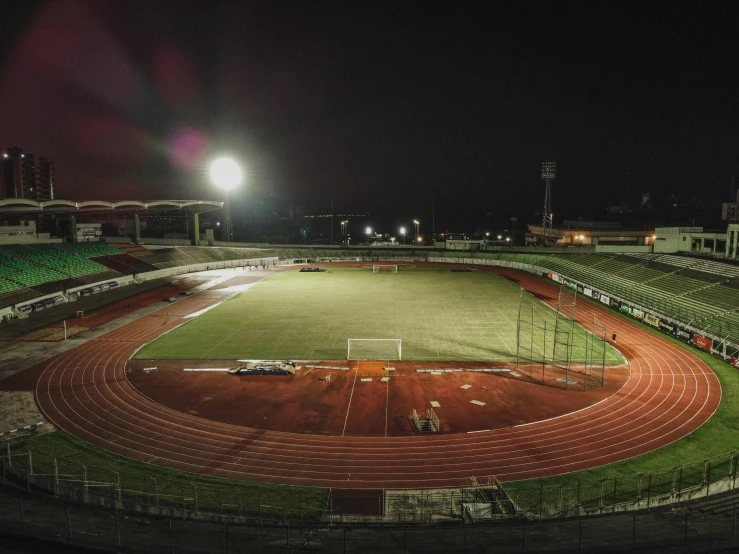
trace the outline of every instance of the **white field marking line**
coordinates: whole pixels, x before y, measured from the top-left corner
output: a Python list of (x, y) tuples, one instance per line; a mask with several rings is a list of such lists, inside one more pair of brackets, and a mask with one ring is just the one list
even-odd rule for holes
[(470, 434), (486, 432), (488, 432), (491, 430), (489, 429), (485, 429), (483, 430), (479, 430), (469, 431), (466, 433)]
[(385, 437), (387, 437), (388, 416), (389, 402), (389, 384), (390, 380), (388, 379), (386, 382), (386, 409), (385, 430)]
[(183, 371), (190, 372), (225, 372), (229, 371), (230, 368), (183, 368)]
[(342, 438), (344, 435), (348, 420), (348, 416), (350, 411), (351, 404), (353, 396), (353, 393), (357, 378), (360, 362), (357, 362), (357, 367), (355, 370), (355, 377), (353, 382), (352, 389), (350, 394), (350, 398), (346, 414), (344, 426), (342, 432)]

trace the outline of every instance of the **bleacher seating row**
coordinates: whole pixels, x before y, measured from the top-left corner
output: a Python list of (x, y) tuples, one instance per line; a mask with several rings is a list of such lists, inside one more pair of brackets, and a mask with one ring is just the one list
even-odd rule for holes
[(114, 246), (100, 242), (59, 244), (19, 244), (0, 247), (0, 307), (6, 307), (36, 296), (59, 292), (90, 283), (176, 266), (256, 257), (262, 251), (232, 248), (197, 248), (193, 247), (152, 249), (139, 245), (122, 245)]
[(538, 265), (651, 308), (735, 342), (739, 342), (739, 266), (674, 255), (631, 254), (515, 254), (507, 257), (526, 263)]

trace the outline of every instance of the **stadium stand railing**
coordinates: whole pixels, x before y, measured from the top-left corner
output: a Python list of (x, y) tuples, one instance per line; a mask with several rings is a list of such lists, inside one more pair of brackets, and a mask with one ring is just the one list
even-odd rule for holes
[(121, 254), (122, 250), (104, 242), (83, 242), (81, 243), (68, 243), (60, 245), (60, 249), (66, 250), (84, 257), (89, 258), (112, 255)]

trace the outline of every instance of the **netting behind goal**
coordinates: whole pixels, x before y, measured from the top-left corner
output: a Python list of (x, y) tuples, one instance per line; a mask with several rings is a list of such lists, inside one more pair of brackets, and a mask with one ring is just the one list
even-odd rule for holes
[(402, 343), (401, 339), (348, 339), (348, 343), (347, 360), (402, 360)]

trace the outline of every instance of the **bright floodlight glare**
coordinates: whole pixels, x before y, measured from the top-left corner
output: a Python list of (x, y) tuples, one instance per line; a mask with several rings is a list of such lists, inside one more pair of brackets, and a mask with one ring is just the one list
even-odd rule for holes
[(365, 230), (366, 234), (369, 235), (373, 232), (372, 231), (371, 227), (367, 227)]
[(214, 185), (224, 190), (230, 190), (234, 189), (240, 185), (242, 181), (242, 171), (238, 164), (233, 159), (227, 158), (219, 158), (212, 162), (209, 174)]
[(417, 220), (413, 220), (413, 223), (417, 225), (419, 224), (419, 221)]
[(406, 231), (405, 227), (401, 227), (400, 229), (400, 233), (403, 235), (405, 235)]

